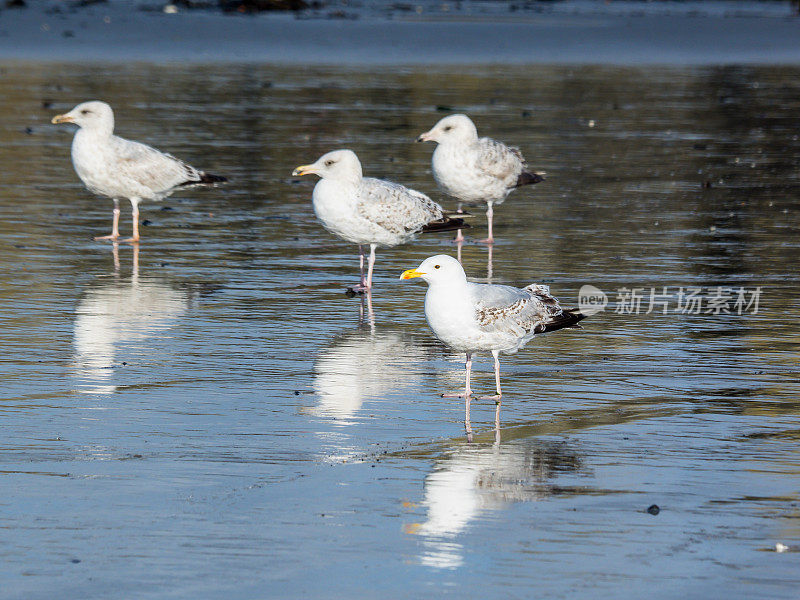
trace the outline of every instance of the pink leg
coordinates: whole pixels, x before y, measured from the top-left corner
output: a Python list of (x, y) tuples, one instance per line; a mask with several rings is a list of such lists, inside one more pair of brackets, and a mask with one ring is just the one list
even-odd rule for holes
[(500, 352), (497, 350), (492, 350), (492, 356), (494, 356), (494, 382), (498, 392), (493, 396), (481, 396), (480, 400), (493, 400), (497, 403), (494, 413), (494, 418), (495, 426), (500, 427), (500, 400), (503, 396), (503, 392), (500, 388)]
[(493, 234), (493, 208), (492, 203), (488, 203), (488, 208), (486, 213), (488, 225), (488, 237), (479, 241), (490, 244), (494, 243)]
[(491, 283), (493, 275), (493, 244), (489, 244), (488, 247), (487, 270), (487, 283)]
[(348, 287), (348, 291), (357, 294), (361, 294), (369, 289), (367, 282), (365, 278), (365, 274), (364, 265), (365, 259), (362, 245), (359, 245), (359, 260), (360, 276), (360, 280), (359, 284)]
[(359, 244), (358, 249), (359, 247), (359, 255), (360, 277), (360, 283), (362, 287), (365, 287), (365, 283), (364, 257), (363, 246)]
[(139, 213), (138, 204), (140, 200), (137, 198), (131, 198), (132, 209), (132, 213), (133, 233), (132, 237), (122, 241), (129, 242), (139, 242), (140, 238), (139, 233)]
[(93, 239), (95, 240), (114, 240), (116, 241), (119, 237), (119, 219), (120, 215), (119, 200), (114, 198), (113, 202), (114, 202), (112, 231), (111, 235), (103, 236), (98, 236)]
[(368, 261), (367, 289), (370, 290), (372, 289), (372, 283), (373, 269), (376, 257), (375, 252), (376, 248), (376, 244), (370, 244), (370, 253)]

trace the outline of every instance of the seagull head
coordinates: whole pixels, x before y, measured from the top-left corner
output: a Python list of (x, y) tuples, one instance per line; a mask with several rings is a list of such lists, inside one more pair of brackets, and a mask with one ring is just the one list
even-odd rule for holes
[(453, 285), (466, 282), (466, 275), (460, 263), (453, 257), (446, 255), (437, 255), (425, 259), (417, 268), (407, 270), (401, 274), (400, 279), (403, 280), (415, 278), (421, 278), (431, 285), (436, 284), (440, 284)]
[(419, 142), (432, 141), (440, 144), (453, 143), (462, 143), (475, 141), (478, 137), (476, 128), (470, 118), (462, 114), (455, 114), (443, 118), (430, 130), (420, 135), (416, 141)]
[(112, 109), (107, 103), (99, 101), (90, 101), (78, 105), (67, 113), (55, 116), (51, 121), (53, 124), (66, 123), (73, 123), (82, 128), (99, 132), (106, 132), (110, 135), (113, 131), (114, 127), (114, 117)]
[(360, 161), (354, 152), (350, 150), (344, 149), (326, 153), (313, 164), (298, 166), (292, 173), (293, 176), (300, 176), (308, 174), (315, 174), (322, 178), (358, 183), (362, 177), (362, 169)]

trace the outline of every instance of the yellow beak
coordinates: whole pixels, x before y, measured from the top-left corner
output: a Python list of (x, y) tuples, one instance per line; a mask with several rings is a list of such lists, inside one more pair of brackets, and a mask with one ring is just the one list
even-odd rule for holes
[(63, 115), (58, 115), (52, 118), (51, 121), (52, 124), (69, 123), (74, 123), (74, 118), (66, 114), (61, 114)]
[(314, 166), (312, 165), (301, 165), (296, 168), (292, 173), (293, 176), (300, 176), (312, 173), (315, 173)]
[(418, 271), (415, 269), (410, 269), (403, 272), (400, 277), (400, 280), (403, 280), (415, 278), (423, 276), (425, 273)]

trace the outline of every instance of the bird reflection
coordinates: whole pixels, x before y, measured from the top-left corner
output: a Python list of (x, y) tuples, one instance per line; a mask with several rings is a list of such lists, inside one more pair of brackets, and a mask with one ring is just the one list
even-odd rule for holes
[(413, 366), (424, 361), (426, 354), (426, 348), (414, 340), (412, 336), (398, 329), (376, 328), (368, 294), (362, 298), (361, 312), (362, 318), (357, 328), (338, 335), (331, 342), (328, 347), (320, 352), (314, 364), (314, 391), (319, 403), (306, 410), (309, 414), (336, 420), (338, 425), (350, 425), (366, 400), (383, 398), (390, 393), (399, 393), (421, 384), (422, 376)]
[(86, 292), (78, 304), (74, 324), (74, 338), (76, 374), (79, 381), (78, 390), (87, 393), (112, 393), (118, 387), (113, 383), (115, 358), (121, 345), (134, 342), (139, 345), (173, 325), (179, 317), (185, 313), (189, 304), (188, 295), (167, 285), (151, 280), (141, 280), (139, 273), (139, 245), (133, 245), (132, 271), (129, 279), (120, 274), (119, 248), (116, 242), (113, 246), (114, 272), (111, 278), (101, 280)]
[(515, 502), (543, 500), (558, 491), (550, 480), (559, 472), (575, 471), (581, 467), (581, 459), (562, 442), (543, 442), (534, 439), (520, 440), (504, 445), (500, 444), (500, 429), (495, 429), (495, 443), (490, 445), (467, 444), (455, 447), (450, 454), (436, 463), (435, 470), (425, 478), (423, 504), (427, 511), (427, 519), (422, 523), (407, 527), (406, 531), (423, 537), (420, 561), (425, 565), (437, 568), (456, 568), (463, 564), (463, 547), (458, 541), (458, 536), (466, 530), (471, 522), (491, 511), (498, 511)]
[(360, 320), (357, 328), (337, 335), (325, 349), (320, 352), (314, 364), (314, 392), (318, 399), (317, 405), (306, 410), (308, 414), (335, 419), (339, 425), (350, 425), (366, 399), (381, 399), (391, 393), (399, 393), (422, 384), (422, 373), (413, 365), (425, 362), (428, 351), (422, 340), (418, 341), (411, 335), (402, 330), (390, 328), (376, 328), (370, 298), (368, 293), (361, 298)]

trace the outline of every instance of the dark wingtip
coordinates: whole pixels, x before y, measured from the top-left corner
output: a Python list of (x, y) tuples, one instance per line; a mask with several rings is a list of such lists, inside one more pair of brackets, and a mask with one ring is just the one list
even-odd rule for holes
[(445, 217), (442, 219), (431, 222), (425, 225), (420, 231), (424, 233), (433, 232), (439, 232), (450, 231), (469, 228), (469, 224), (465, 223), (463, 218), (453, 218)]
[(227, 182), (228, 180), (226, 177), (200, 172), (198, 180), (189, 180), (182, 183), (177, 187), (187, 187), (203, 185), (214, 185)]
[(223, 183), (229, 181), (226, 177), (202, 172), (200, 175), (200, 179), (198, 183), (208, 184)]
[(545, 180), (544, 176), (538, 173), (534, 173), (522, 172), (519, 176), (517, 182), (516, 187), (520, 187), (526, 185), (536, 184), (541, 182)]
[(576, 308), (571, 309), (564, 309), (561, 314), (557, 316), (550, 322), (545, 325), (542, 332), (546, 332), (558, 330), (564, 328), (581, 328), (581, 326), (577, 323), (588, 316), (582, 313)]

